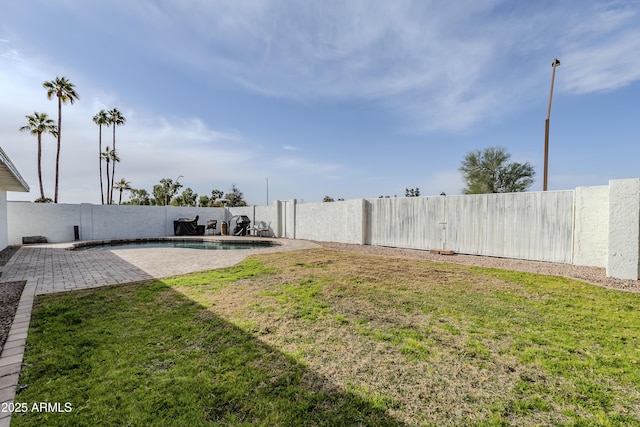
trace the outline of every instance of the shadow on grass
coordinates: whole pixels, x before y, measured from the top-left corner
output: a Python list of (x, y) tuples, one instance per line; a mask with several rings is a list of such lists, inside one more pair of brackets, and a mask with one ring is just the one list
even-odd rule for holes
[[(23, 387), (15, 400), (25, 404), (26, 412), (13, 414), (12, 426), (59, 425), (259, 425), (398, 426), (404, 424), (386, 414), (384, 404), (367, 401), (332, 384), (330, 379), (320, 376), (294, 359), (223, 319), (160, 281), (156, 281), (39, 297), (35, 303), (24, 363), (19, 382)], [(33, 404), (50, 403), (49, 410), (35, 412)]]

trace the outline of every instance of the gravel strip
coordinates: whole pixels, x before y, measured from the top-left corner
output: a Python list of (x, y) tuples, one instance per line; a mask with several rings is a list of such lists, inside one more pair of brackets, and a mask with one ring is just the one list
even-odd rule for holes
[[(0, 283), (0, 353), (1, 353), (11, 328), (12, 322), (18, 306), (26, 281), (18, 281), (16, 282), (8, 282)], [(9, 246), (0, 252), (0, 266), (4, 266), (17, 251), (20, 246)]]
[(606, 272), (604, 268), (578, 266), (567, 264), (519, 260), (513, 259), (458, 254), (452, 255), (442, 255), (430, 253), (429, 251), (365, 245), (348, 244), (329, 242), (315, 242), (326, 248), (390, 257), (415, 259), (446, 263), (494, 268), (540, 274), (567, 277), (611, 289), (632, 292), (640, 292), (640, 281), (606, 278)]

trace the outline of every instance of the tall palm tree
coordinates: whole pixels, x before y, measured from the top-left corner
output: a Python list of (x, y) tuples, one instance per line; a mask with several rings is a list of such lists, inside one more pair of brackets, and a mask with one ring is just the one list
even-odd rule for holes
[(37, 147), (38, 165), (38, 172), (40, 191), (40, 200), (44, 202), (45, 198), (42, 179), (42, 170), (41, 166), (42, 150), (41, 139), (42, 133), (49, 133), (57, 137), (57, 129), (52, 119), (48, 117), (47, 113), (42, 113), (34, 112), (34, 115), (27, 115), (28, 125), (22, 126), (19, 130), (24, 132), (28, 132), (32, 135), (37, 136), (38, 148)]
[[(126, 119), (118, 109), (115, 108), (107, 112), (109, 125), (113, 125), (113, 149), (115, 153), (116, 147), (116, 140), (115, 136), (116, 130), (116, 126), (124, 125)], [(114, 176), (115, 176), (115, 164), (114, 162), (111, 178), (111, 191), (108, 196), (109, 204), (113, 202)]]
[(79, 97), (75, 90), (75, 86), (64, 77), (56, 77), (56, 79), (52, 81), (44, 81), (43, 86), (47, 91), (47, 96), (50, 101), (55, 96), (58, 100), (58, 114), (57, 137), (56, 171), (55, 175), (55, 184), (54, 203), (58, 203), (59, 163), (61, 143), (61, 118), (62, 104), (68, 102), (72, 105)]
[(115, 188), (120, 191), (119, 192), (119, 203), (117, 204), (121, 205), (123, 191), (128, 191), (132, 190), (131, 183), (125, 180), (125, 178), (121, 178), (121, 180), (116, 183), (115, 184)]
[[(106, 162), (107, 187), (107, 196), (112, 192), (112, 187), (110, 186), (110, 182), (113, 182), (113, 179), (110, 180), (110, 173), (109, 166), (111, 161), (115, 166), (115, 163), (120, 161), (120, 159), (117, 155), (116, 151), (106, 146), (105, 151), (101, 153), (101, 158), (104, 158)], [(108, 197), (107, 203), (110, 204), (112, 203), (111, 199)]]
[(101, 201), (104, 205), (104, 195), (102, 173), (102, 146), (101, 142), (102, 138), (101, 139), (102, 132), (101, 134), (101, 129), (104, 124), (108, 126), (109, 120), (107, 113), (103, 108), (93, 117), (93, 121), (99, 126), (99, 171), (100, 179), (101, 197)]

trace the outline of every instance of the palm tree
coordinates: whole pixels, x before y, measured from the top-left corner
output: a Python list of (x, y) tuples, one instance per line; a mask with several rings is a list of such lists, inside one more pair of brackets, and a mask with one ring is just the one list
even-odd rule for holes
[(101, 128), (103, 124), (108, 126), (109, 120), (107, 113), (103, 108), (93, 117), (93, 121), (99, 126), (99, 171), (100, 179), (101, 197), (101, 201), (104, 205), (104, 195), (102, 173), (102, 156), (101, 133)]
[[(113, 179), (110, 180), (109, 164), (111, 162), (115, 163), (120, 161), (120, 159), (117, 155), (116, 151), (106, 146), (105, 151), (101, 153), (101, 158), (105, 158), (106, 162), (107, 188), (107, 196), (112, 192), (112, 188), (110, 186), (110, 182), (113, 182)], [(108, 198), (107, 203), (110, 204), (112, 202), (110, 198)]]
[(62, 104), (68, 102), (72, 105), (79, 97), (74, 88), (75, 86), (64, 77), (56, 77), (56, 79), (52, 81), (44, 81), (43, 86), (47, 91), (47, 96), (50, 101), (55, 95), (58, 100), (58, 114), (57, 137), (56, 171), (55, 184), (54, 203), (58, 202), (59, 163), (61, 143), (61, 118)]
[(121, 180), (116, 183), (114, 187), (119, 190), (119, 203), (117, 204), (121, 205), (122, 203), (122, 195), (124, 190), (128, 191), (132, 190), (131, 183), (125, 180), (125, 178), (121, 178)]
[[(116, 140), (115, 136), (116, 130), (116, 126), (124, 125), (126, 119), (118, 109), (115, 108), (107, 112), (109, 125), (113, 125), (113, 149), (115, 153), (116, 147)], [(113, 203), (113, 196), (114, 182), (113, 182), (115, 174), (115, 164), (114, 162), (111, 178), (111, 191), (108, 197), (109, 203)]]
[(19, 130), (24, 132), (28, 131), (32, 135), (37, 136), (38, 146), (37, 152), (38, 156), (38, 172), (40, 191), (40, 200), (44, 202), (45, 198), (42, 179), (42, 171), (41, 164), (42, 152), (41, 139), (42, 133), (49, 133), (57, 137), (57, 129), (52, 119), (48, 117), (47, 113), (42, 113), (34, 112), (34, 115), (27, 115), (28, 125), (22, 126)]

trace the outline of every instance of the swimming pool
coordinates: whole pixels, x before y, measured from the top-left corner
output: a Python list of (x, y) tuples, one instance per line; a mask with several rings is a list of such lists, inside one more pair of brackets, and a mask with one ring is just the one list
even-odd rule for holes
[(105, 251), (129, 249), (162, 248), (177, 248), (188, 249), (211, 250), (232, 250), (255, 249), (266, 248), (279, 245), (269, 240), (262, 241), (258, 240), (245, 240), (247, 241), (233, 240), (218, 241), (212, 240), (178, 239), (142, 239), (135, 240), (121, 240), (90, 242), (84, 242), (81, 244), (77, 244), (71, 249), (77, 251)]

